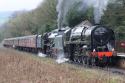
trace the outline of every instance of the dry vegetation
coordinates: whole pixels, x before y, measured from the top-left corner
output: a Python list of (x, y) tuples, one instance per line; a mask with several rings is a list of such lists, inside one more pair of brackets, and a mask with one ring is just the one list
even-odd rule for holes
[(52, 59), (41, 58), (31, 55), (33, 54), (24, 53), (13, 50), (2, 48), (4, 49), (0, 49), (0, 83), (125, 83), (124, 77), (114, 74), (109, 73), (104, 71), (92, 69), (85, 68), (81, 68), (76, 66), (67, 64), (63, 64), (59, 65), (52, 60)]

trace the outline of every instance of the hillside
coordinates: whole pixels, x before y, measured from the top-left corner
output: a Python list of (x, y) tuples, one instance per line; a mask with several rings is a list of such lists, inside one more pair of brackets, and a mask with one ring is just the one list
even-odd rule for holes
[(66, 64), (60, 64), (60, 65), (56, 63), (55, 62), (54, 60), (46, 58), (40, 58), (31, 54), (19, 52), (17, 51), (3, 48), (1, 49), (0, 47), (0, 83), (125, 83), (124, 77), (119, 75), (110, 73), (103, 71), (96, 69), (98, 70), (92, 69), (79, 67), (65, 63)]
[(4, 23), (5, 22), (9, 19), (9, 16), (11, 16), (12, 12), (8, 12), (10, 11), (6, 12), (0, 12), (0, 24)]

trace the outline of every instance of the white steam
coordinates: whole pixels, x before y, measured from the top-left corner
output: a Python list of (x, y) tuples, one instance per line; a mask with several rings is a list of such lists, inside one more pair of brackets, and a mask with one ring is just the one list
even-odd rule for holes
[(109, 0), (58, 0), (57, 8), (58, 16), (58, 21), (57, 19), (58, 23), (58, 28), (60, 29), (63, 25), (63, 24), (65, 21), (66, 15), (67, 13), (74, 3), (81, 2), (82, 3), (82, 7), (78, 7), (80, 8), (82, 8), (77, 10), (83, 10), (83, 12), (86, 12), (87, 9), (91, 7), (93, 7), (94, 11), (93, 13), (94, 17), (95, 23), (100, 23), (101, 18), (104, 14), (104, 12), (107, 8), (107, 7)]
[(56, 44), (55, 42), (55, 48), (57, 48), (58, 49), (56, 53), (57, 58), (56, 62), (59, 64), (63, 63), (68, 61), (69, 60), (65, 58), (64, 48), (63, 50), (64, 46), (63, 48), (63, 35), (57, 35), (59, 36), (55, 36), (58, 37), (56, 41), (55, 39)]
[[(56, 61), (58, 64), (64, 63), (70, 60), (66, 58), (65, 57), (64, 52), (62, 51), (58, 53)], [(39, 51), (38, 56), (43, 58), (46, 57), (47, 57), (47, 55), (40, 52)]]
[(74, 3), (81, 1), (82, 0), (58, 0), (58, 3), (56, 9), (58, 13), (58, 20), (57, 18), (58, 26), (59, 30), (63, 25), (65, 22), (66, 15), (69, 10)]
[(87, 7), (85, 8), (92, 7), (94, 8), (94, 14), (93, 12), (94, 16), (95, 23), (100, 23), (101, 18), (104, 14), (104, 12), (107, 8), (108, 2), (110, 0), (83, 0), (83, 5), (87, 4), (86, 5)]
[(39, 57), (46, 57), (47, 55), (40, 52), (38, 54)]
[(59, 28), (63, 25), (61, 23), (63, 22), (60, 22), (64, 19), (62, 18), (63, 16), (63, 6), (64, 0), (58, 0), (57, 8), (56, 8), (58, 13), (58, 17), (57, 21), (58, 23), (58, 28)]
[(69, 59), (63, 58), (62, 59), (58, 59), (55, 61), (59, 64), (64, 63), (68, 61), (69, 61)]
[(69, 61), (69, 59), (65, 58), (64, 52), (58, 54), (56, 62), (59, 64)]

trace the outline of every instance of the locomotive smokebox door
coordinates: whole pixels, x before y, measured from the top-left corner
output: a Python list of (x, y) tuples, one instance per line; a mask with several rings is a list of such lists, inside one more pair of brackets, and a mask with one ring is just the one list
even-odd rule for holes
[(55, 52), (54, 52), (58, 59), (59, 58), (64, 58), (64, 54), (63, 43), (63, 36), (61, 35), (57, 35), (54, 40), (54, 46), (55, 44), (54, 49)]

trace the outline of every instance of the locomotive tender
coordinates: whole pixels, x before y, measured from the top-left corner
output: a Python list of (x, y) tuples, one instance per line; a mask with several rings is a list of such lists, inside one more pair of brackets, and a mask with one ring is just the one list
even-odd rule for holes
[(112, 63), (112, 62), (115, 56), (116, 58), (115, 47), (115, 36), (113, 30), (109, 29), (108, 27), (97, 25), (94, 26), (89, 23), (86, 21), (85, 21), (71, 29), (71, 28), (68, 27), (60, 29), (62, 30), (57, 29), (43, 35), (36, 35), (28, 36), (13, 38), (5, 39), (3, 45), (6, 47), (11, 47), (19, 49), (24, 49), (30, 51), (32, 50), (37, 51), (41, 51), (49, 56), (56, 57), (61, 55), (57, 54), (61, 51), (63, 51), (66, 58), (68, 58), (73, 61), (86, 64), (91, 65), (105, 64)]

